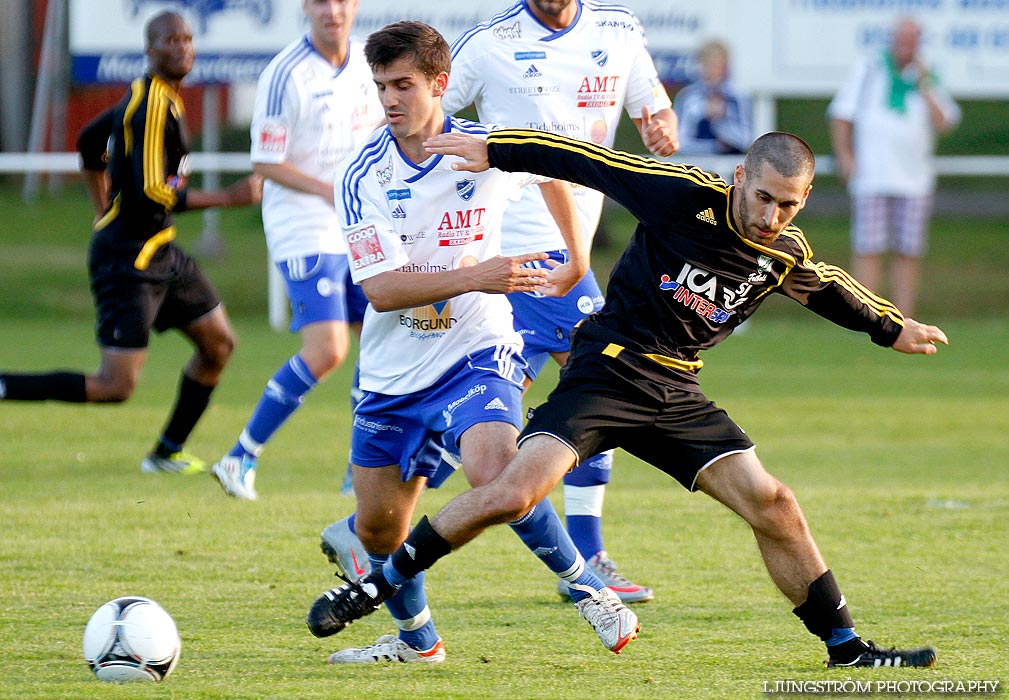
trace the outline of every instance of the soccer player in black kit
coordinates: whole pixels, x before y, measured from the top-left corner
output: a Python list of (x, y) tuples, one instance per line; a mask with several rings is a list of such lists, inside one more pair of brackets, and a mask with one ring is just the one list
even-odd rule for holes
[(262, 181), (252, 175), (223, 190), (201, 191), (187, 189), (189, 138), (184, 119), (184, 107), (179, 91), (183, 79), (191, 71), (195, 57), (190, 27), (178, 13), (162, 12), (146, 23), (146, 49), (150, 73), (136, 79), (118, 104), (89, 123), (78, 138), (85, 182), (98, 213), (89, 253), (89, 271), (97, 315), (96, 335), (101, 352), (101, 367), (93, 374), (65, 371), (34, 374), (0, 372), (0, 400), (124, 403), (132, 394), (146, 358), (150, 331), (178, 328), (191, 340), (196, 350), (184, 368), (174, 406), (160, 437), (141, 465), (143, 472), (201, 472), (206, 464), (181, 450), (204, 410), (236, 343), (229, 320), (213, 287), (195, 261), (172, 242), (176, 233), (172, 213), (222, 206), (233, 206), (260, 202)]
[(793, 493), (764, 469), (745, 433), (699, 390), (695, 372), (703, 365), (697, 354), (723, 340), (772, 293), (781, 293), (840, 326), (868, 334), (874, 343), (906, 353), (934, 354), (947, 339), (940, 329), (913, 321), (837, 267), (815, 261), (804, 235), (790, 222), (804, 206), (814, 174), (814, 156), (806, 143), (794, 135), (774, 131), (755, 140), (729, 187), (721, 179), (691, 166), (662, 163), (544, 132), (514, 129), (492, 132), (486, 140), (441, 134), (425, 144), (430, 152), (464, 157), (457, 169), (478, 171), (487, 167), (546, 175), (600, 190), (630, 211), (640, 223), (610, 277), (604, 309), (584, 320), (573, 336), (571, 354), (557, 386), (521, 433), (519, 453), (494, 481), (458, 496), (429, 521), (425, 516), (382, 569), (321, 595), (308, 613), (309, 628), (321, 637), (368, 613), (399, 584), (493, 525), (515, 519), (548, 494), (570, 468), (594, 453), (619, 446), (673, 477), (687, 489), (703, 491), (742, 517), (751, 527), (770, 576), (808, 629), (827, 644), (829, 666), (932, 666), (937, 656), (931, 647), (903, 650), (883, 649), (860, 638), (835, 578), (824, 562)]

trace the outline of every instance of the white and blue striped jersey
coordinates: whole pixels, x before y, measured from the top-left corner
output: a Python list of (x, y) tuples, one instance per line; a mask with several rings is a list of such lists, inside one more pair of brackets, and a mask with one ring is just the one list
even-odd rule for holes
[[(370, 69), (364, 57), (362, 44), (352, 40), (347, 60), (343, 66), (335, 68), (313, 48), (309, 36), (305, 35), (289, 45), (274, 57), (258, 80), (251, 130), (251, 160), (255, 163), (288, 163), (302, 172), (328, 182), (333, 181), (337, 165), (383, 121), (383, 114)], [(334, 210), (320, 197), (286, 188), (268, 179), (264, 184), (262, 214), (268, 249), (273, 260), (280, 261), (322, 253), (343, 254), (345, 246)]]
[[(623, 6), (588, 0), (576, 0), (580, 11), (571, 26), (559, 31), (544, 26), (529, 10), (525, 0), (520, 0), (503, 12), (463, 33), (452, 46), (452, 73), (441, 105), (451, 114), (473, 103), (482, 122), (543, 130), (611, 147), (622, 110), (638, 119), (644, 105), (653, 113), (672, 105), (648, 52), (644, 31), (635, 14)], [(524, 190), (521, 201), (510, 207), (505, 217), (503, 247), (505, 255), (562, 249), (566, 247), (537, 187)], [(574, 191), (584, 235), (591, 237), (595, 234), (603, 204), (603, 194), (577, 186)]]
[[(501, 253), (501, 220), (508, 202), (515, 199), (524, 183), (544, 181), (526, 174), (507, 173), (494, 169), (478, 173), (451, 170), (451, 164), (461, 160), (451, 156), (433, 156), (421, 164), (412, 163), (399, 149), (387, 127), (376, 132), (340, 167), (336, 204), (347, 243), (351, 274), (356, 283), (387, 271), (437, 273), (474, 265)], [(369, 303), (363, 322), (360, 358), (360, 387), (367, 391), (393, 395), (410, 394), (433, 385), (450, 368), (471, 353), (500, 345), (510, 350), (500, 355), (511, 361), (512, 351), (522, 349), (521, 337), (514, 330), (510, 303), (504, 295), (473, 292), (423, 307), (378, 313)], [(446, 117), (445, 131), (486, 135), (488, 128), (482, 124)]]

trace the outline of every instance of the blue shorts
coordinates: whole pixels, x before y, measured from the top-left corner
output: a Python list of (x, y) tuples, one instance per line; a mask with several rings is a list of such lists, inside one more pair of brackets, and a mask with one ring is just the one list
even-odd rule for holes
[(292, 313), (289, 329), (294, 333), (310, 323), (335, 321), (344, 322), (359, 322), (363, 317), (363, 311), (368, 302), (359, 287), (352, 285), (346, 256), (338, 254), (322, 254), (299, 258), (294, 258), (277, 262), (277, 267), (285, 279)]
[(460, 438), (465, 431), (476, 424), (487, 422), (507, 422), (520, 431), (522, 424), (522, 381), (525, 364), (518, 352), (513, 354), (507, 376), (500, 371), (501, 348), (492, 347), (472, 354), (455, 365), (430, 387), (415, 393), (404, 395), (390, 395), (366, 392), (355, 410), (351, 438), (350, 462), (363, 467), (382, 467), (399, 464), (404, 482), (415, 476), (433, 476), (442, 460), (442, 450), (448, 452), (450, 460), (458, 461)]
[[(514, 328), (522, 335), (524, 342), (523, 354), (529, 366), (526, 372), (530, 379), (534, 379), (553, 353), (570, 351), (570, 333), (574, 326), (587, 316), (603, 307), (604, 298), (593, 273), (591, 269), (573, 289), (563, 297), (547, 297), (537, 292), (507, 294), (513, 308)], [(550, 259), (562, 263), (567, 262), (567, 251), (549, 251)], [(543, 261), (533, 261), (529, 266), (546, 267)]]
[(359, 324), (363, 322), (365, 311), (369, 302), (360, 285), (353, 282), (348, 264), (345, 279), (345, 290), (347, 313), (347, 319), (349, 323), (355, 323)]

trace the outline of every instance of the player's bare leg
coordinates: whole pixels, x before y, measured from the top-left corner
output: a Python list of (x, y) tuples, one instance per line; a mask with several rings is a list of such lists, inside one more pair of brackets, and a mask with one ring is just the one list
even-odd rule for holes
[(862, 666), (931, 666), (936, 660), (935, 650), (930, 647), (904, 650), (882, 649), (858, 636), (844, 597), (832, 573), (827, 567), (810, 532), (805, 518), (793, 493), (765, 470), (753, 450), (724, 457), (700, 473), (697, 480), (697, 487), (738, 514), (751, 526), (764, 562), (774, 583), (795, 607), (793, 611), (812, 633), (820, 637), (827, 646), (829, 654), (828, 665), (833, 667)]

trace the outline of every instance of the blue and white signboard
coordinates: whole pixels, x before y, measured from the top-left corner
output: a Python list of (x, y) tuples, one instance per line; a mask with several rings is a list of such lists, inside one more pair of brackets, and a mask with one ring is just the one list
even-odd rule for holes
[[(901, 15), (914, 15), (924, 27), (924, 53), (954, 95), (964, 97), (1009, 98), (1009, 0), (677, 0), (617, 0), (635, 12), (644, 25), (653, 57), (664, 81), (681, 84), (691, 77), (693, 52), (705, 39), (720, 38), (731, 47), (734, 79), (741, 89), (768, 95), (828, 95), (833, 93), (856, 58), (885, 44), (894, 21)], [(272, 56), (306, 29), (301, 0), (70, 0), (70, 44), (75, 83), (123, 83), (144, 72), (143, 25), (155, 13), (170, 9), (185, 14), (193, 27), (198, 59), (190, 81), (208, 83), (253, 83)], [(354, 33), (362, 37), (391, 22), (407, 19), (423, 20), (438, 29), (451, 42), (468, 28), (508, 7), (513, 0), (360, 0)]]
[(188, 19), (193, 30), (198, 59), (187, 83), (219, 83), (254, 82), (276, 52), (293, 38), (306, 30), (300, 2), (293, 0), (70, 0), (70, 49), (73, 81), (78, 84), (125, 83), (142, 74), (146, 67), (143, 31), (148, 19), (165, 10), (177, 11)]

